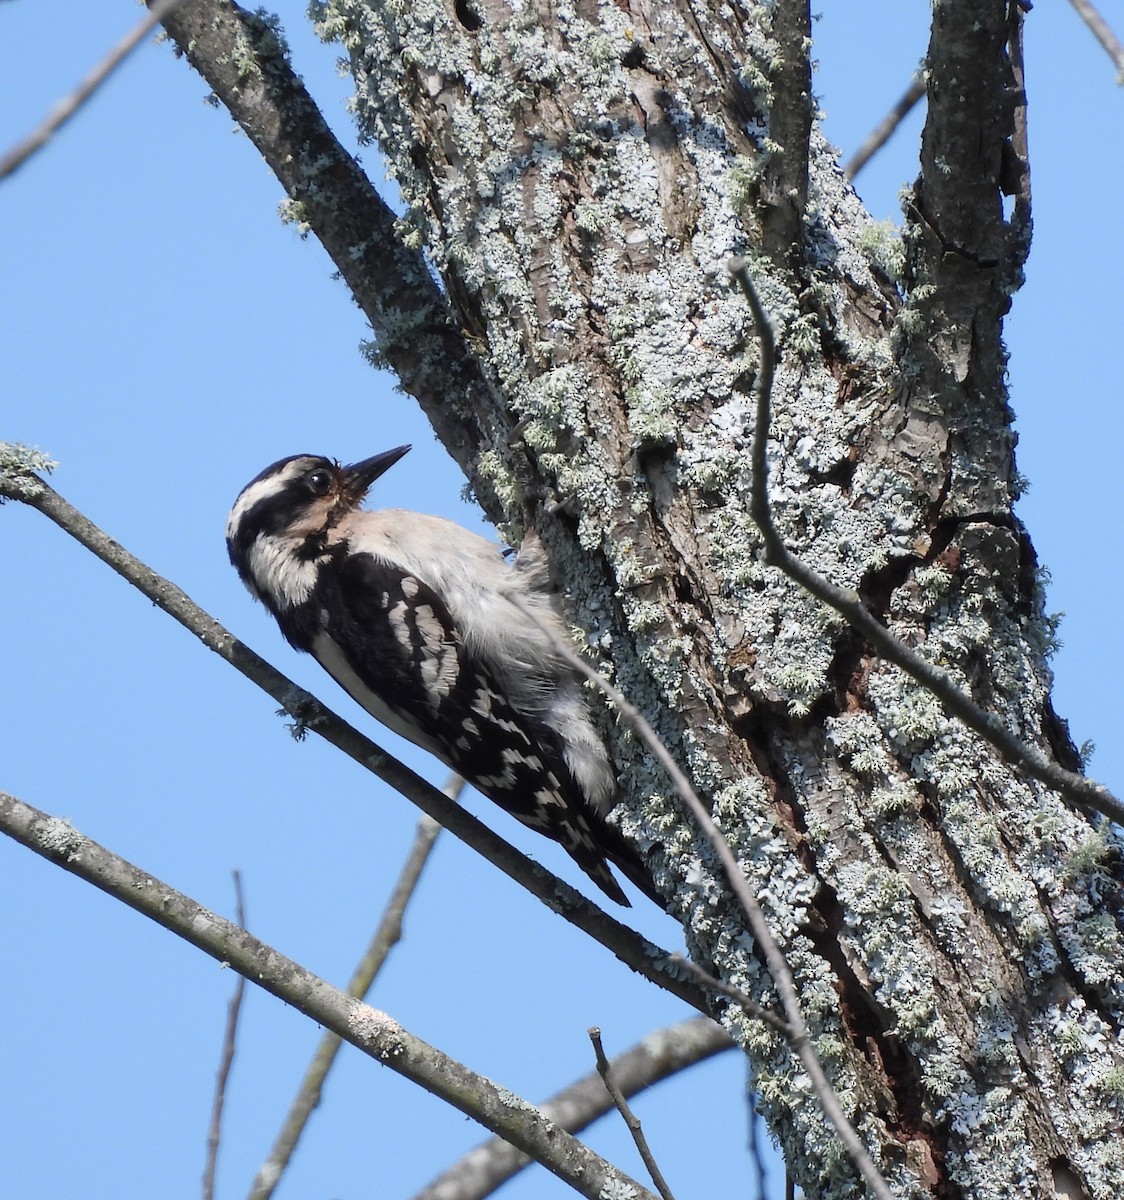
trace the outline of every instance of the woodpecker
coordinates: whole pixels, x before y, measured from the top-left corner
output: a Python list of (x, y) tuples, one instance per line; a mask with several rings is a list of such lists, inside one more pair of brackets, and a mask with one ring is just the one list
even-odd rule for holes
[(367, 511), (360, 507), (372, 484), (411, 449), (403, 445), (350, 465), (307, 453), (284, 458), (264, 469), (237, 496), (226, 525), (229, 558), (249, 591), (271, 612), (290, 645), (312, 656), (372, 717), (432, 753), (518, 820), (558, 842), (609, 897), (626, 907), (630, 903), (606, 862), (612, 861), (651, 898), (659, 902), (645, 865), (607, 818), (618, 787), (605, 747), (592, 725), (578, 678), (559, 656), (547, 629), (563, 632), (545, 588), (546, 572), (534, 534), (511, 564), (494, 544), (446, 519), (398, 509)]

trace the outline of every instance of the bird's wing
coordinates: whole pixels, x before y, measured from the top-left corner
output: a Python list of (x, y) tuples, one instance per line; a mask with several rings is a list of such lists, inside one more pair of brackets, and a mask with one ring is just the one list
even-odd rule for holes
[(389, 727), (431, 751), (517, 819), (560, 843), (613, 899), (628, 903), (607, 867), (595, 829), (602, 824), (587, 813), (553, 731), (534, 715), (514, 710), (486, 665), (467, 650), (443, 601), (423, 581), (378, 556), (353, 550), (340, 557), (333, 572), (321, 572), (319, 587), (335, 589), (336, 595), (317, 595), (323, 625), (309, 640), (309, 648), (321, 664), (364, 708)]

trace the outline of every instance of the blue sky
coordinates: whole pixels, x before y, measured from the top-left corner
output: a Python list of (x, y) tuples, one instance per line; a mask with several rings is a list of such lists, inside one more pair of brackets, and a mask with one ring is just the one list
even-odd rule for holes
[[(38, 444), (61, 463), (55, 486), (113, 536), (178, 584), (245, 640), (366, 730), (370, 725), (307, 660), (294, 655), (227, 566), (221, 530), (232, 497), (264, 463), (299, 450), (355, 459), (409, 440), (416, 450), (380, 484), (380, 501), (481, 522), (460, 500), (461, 479), (411, 402), (360, 358), (365, 325), (320, 248), (277, 220), (278, 185), (227, 115), (204, 104), (205, 85), (164, 46), (147, 44), (69, 128), (0, 190), (4, 316), (0, 326), (0, 438)], [(346, 980), (406, 853), (416, 819), (411, 807), (314, 738), (296, 745), (266, 698), (36, 514), (8, 504), (0, 513), (0, 787), (56, 815), (219, 912), (231, 912), (230, 868), (242, 870), (253, 932), (331, 980)], [(13, 844), (1, 841), (0, 1104), (5, 1190), (24, 1197), (195, 1196), (230, 976), (202, 955)], [(1124, 100), (1107, 58), (1067, 5), (1040, 3), (1028, 18), (1028, 51), (1036, 230), (1027, 283), (1007, 324), (1021, 469), (1033, 485), (1019, 510), (1052, 577), (1051, 608), (1065, 610), (1055, 703), (1078, 739), (1098, 743), (1093, 773), (1118, 791), (1124, 784), (1117, 715), (1124, 636), (1117, 614), (1120, 534), (1114, 510), (1121, 423), (1118, 354), (1124, 257), (1114, 218), (1124, 186)], [(529, 1099), (540, 1099), (591, 1067), (586, 1026), (599, 1023), (611, 1053), (684, 1013), (448, 838), (439, 847), (374, 1001), (419, 1034)], [(482, 1137), (479, 1128), (353, 1051), (344, 1055), (282, 1195), (405, 1197)], [(818, 19), (818, 88), (829, 137), (849, 153), (903, 90), (925, 47), (929, 6), (921, 0), (851, 0)], [(26, 133), (138, 17), (135, 5), (26, 0), (0, 6), (0, 148)], [(741, 1063), (728, 1055), (642, 1101), (639, 1111), (671, 1183), (682, 1196), (747, 1192)], [(231, 1090), (219, 1195), (244, 1195), (319, 1033), (296, 1013), (250, 989)], [(334, 51), (307, 33), (300, 3), (279, 6), (300, 71), (346, 144), (353, 145)], [(876, 217), (897, 217), (899, 189), (915, 175), (918, 113), (859, 181)], [(565, 856), (475, 801), (475, 810), (541, 861), (582, 886)], [(617, 1122), (601, 1122), (587, 1140), (633, 1172), (639, 1170)], [(571, 1194), (540, 1173), (508, 1188), (510, 1200)], [(635, 922), (662, 945), (678, 945), (672, 921), (637, 908)], [(378, 738), (437, 783), (443, 769), (380, 731)]]

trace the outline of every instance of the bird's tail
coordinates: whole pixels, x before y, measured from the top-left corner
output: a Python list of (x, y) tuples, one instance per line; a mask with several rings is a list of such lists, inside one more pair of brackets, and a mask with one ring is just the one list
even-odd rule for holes
[[(635, 886), (662, 910), (665, 910), (665, 901), (656, 888), (648, 866), (637, 849), (627, 841), (618, 829), (603, 820), (597, 831), (601, 847), (609, 861)], [(628, 898), (620, 898), (613, 892), (608, 893), (620, 902), (630, 906)], [(616, 890), (623, 897), (619, 884), (613, 879)], [(601, 865), (605, 873), (609, 874), (607, 866), (603, 860)], [(606, 890), (600, 880), (594, 877), (597, 882)]]

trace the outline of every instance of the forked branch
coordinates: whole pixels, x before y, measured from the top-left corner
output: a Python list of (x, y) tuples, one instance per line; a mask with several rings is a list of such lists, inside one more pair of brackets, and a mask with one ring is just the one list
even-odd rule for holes
[(744, 260), (732, 260), (730, 270), (743, 292), (752, 312), (761, 348), (755, 424), (752, 451), (751, 515), (762, 533), (765, 560), (840, 614), (885, 660), (893, 662), (935, 696), (948, 711), (995, 748), (1006, 760), (1044, 784), (1061, 792), (1083, 810), (1105, 814), (1118, 823), (1124, 823), (1124, 804), (1104, 786), (1064, 768), (1024, 742), (1005, 725), (996, 714), (983, 710), (944, 672), (899, 640), (867, 610), (856, 592), (835, 585), (791, 553), (785, 545), (773, 521), (768, 495), (767, 444), (771, 412), (771, 390), (775, 367), (775, 341), (772, 328), (754, 288)]
[(396, 1020), (327, 983), (238, 927), (82, 835), (68, 823), (41, 812), (0, 791), (0, 829), (30, 849), (156, 922), (327, 1028), (370, 1057), (426, 1089), (524, 1151), (589, 1200), (597, 1200), (606, 1195), (628, 1195), (640, 1200), (656, 1200), (652, 1193), (546, 1119), (538, 1109), (408, 1032)]

